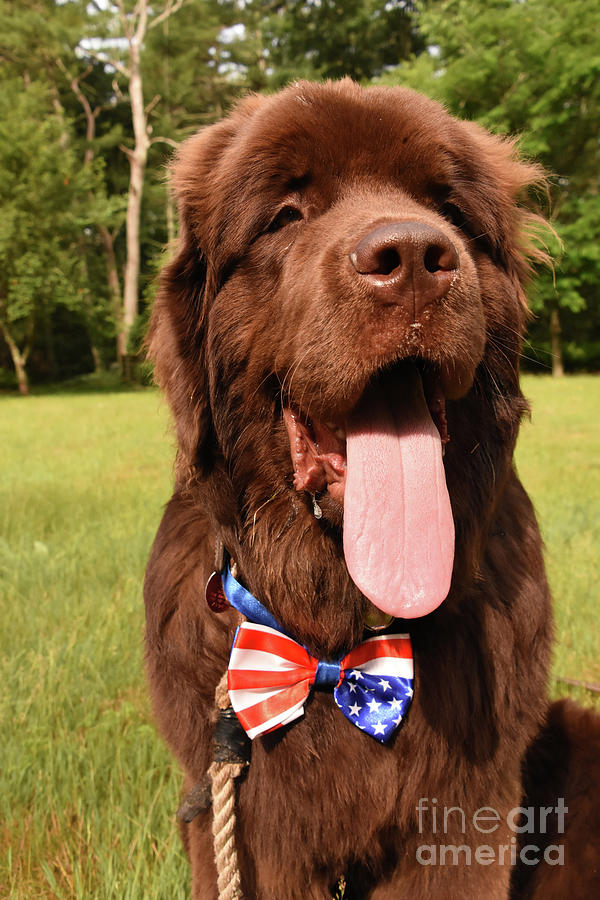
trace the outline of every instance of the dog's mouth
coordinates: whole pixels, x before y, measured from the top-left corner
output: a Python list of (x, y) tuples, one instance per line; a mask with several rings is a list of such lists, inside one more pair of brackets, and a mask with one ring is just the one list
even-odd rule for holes
[(412, 362), (403, 362), (373, 378), (358, 403), (343, 422), (310, 420), (291, 405), (284, 408), (284, 418), (289, 438), (296, 490), (318, 495), (326, 491), (331, 499), (344, 505), (343, 538), (345, 559), (350, 575), (361, 591), (376, 607), (396, 617), (411, 618), (428, 614), (444, 600), (449, 590), (454, 556), (454, 529), (442, 458), (448, 438), (444, 396), (436, 375)]

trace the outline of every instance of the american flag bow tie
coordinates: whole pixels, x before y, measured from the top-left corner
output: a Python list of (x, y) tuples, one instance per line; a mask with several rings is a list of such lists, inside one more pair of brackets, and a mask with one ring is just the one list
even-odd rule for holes
[(412, 700), (414, 676), (411, 640), (408, 634), (390, 634), (368, 638), (338, 661), (319, 661), (291, 638), (267, 625), (245, 622), (239, 626), (234, 639), (228, 670), (228, 686), (231, 703), (243, 728), (251, 739), (292, 722), (303, 714), (305, 702), (312, 688), (333, 689), (334, 700), (346, 718), (359, 728), (381, 742), (387, 741), (401, 722)]

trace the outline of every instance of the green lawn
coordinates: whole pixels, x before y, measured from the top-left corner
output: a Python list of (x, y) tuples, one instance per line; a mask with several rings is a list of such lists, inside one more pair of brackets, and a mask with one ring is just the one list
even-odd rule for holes
[[(143, 673), (141, 581), (148, 551), (170, 489), (173, 446), (168, 434), (166, 409), (156, 392), (145, 392), (66, 394), (0, 399), (0, 437), (3, 463), (0, 469), (0, 667), (0, 897), (171, 900), (188, 896), (187, 868), (174, 824), (180, 778), (151, 723)], [(547, 378), (525, 378), (525, 390), (534, 408), (532, 423), (524, 425), (518, 451), (519, 471), (536, 504), (547, 545), (548, 568), (556, 600), (557, 636), (555, 674), (600, 683), (600, 665), (594, 605), (598, 594), (598, 546), (600, 542), (600, 377), (580, 376), (557, 382)], [(554, 693), (570, 693), (589, 704), (597, 698), (592, 693), (559, 685)]]
[[(547, 569), (554, 597), (556, 628), (555, 675), (600, 684), (600, 641), (598, 629), (598, 611), (600, 592), (600, 376), (583, 375), (559, 379), (531, 376), (523, 378), (523, 389), (532, 406), (531, 423), (523, 423), (517, 451), (517, 464), (521, 477), (535, 504), (546, 546)], [(569, 694), (586, 704), (599, 699), (585, 692), (568, 689), (564, 683), (559, 683), (554, 695)]]
[(3, 464), (0, 470), (0, 567), (2, 581), (0, 711), (3, 732), (0, 747), (0, 852), (8, 850), (0, 872), (0, 897), (23, 898), (186, 898), (187, 868), (174, 827), (179, 777), (152, 726), (143, 675), (141, 582), (146, 558), (169, 491), (173, 454), (164, 405), (155, 391), (129, 393), (64, 395), (1, 399)]

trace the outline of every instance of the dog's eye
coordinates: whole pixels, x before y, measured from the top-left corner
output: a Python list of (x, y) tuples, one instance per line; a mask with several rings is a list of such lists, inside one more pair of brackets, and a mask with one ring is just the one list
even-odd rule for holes
[(280, 209), (269, 225), (267, 231), (272, 233), (281, 229), (295, 222), (300, 221), (304, 218), (302, 213), (298, 208), (291, 205), (286, 205)]
[(468, 231), (468, 222), (466, 216), (462, 210), (452, 202), (445, 202), (442, 207), (442, 215), (457, 228)]

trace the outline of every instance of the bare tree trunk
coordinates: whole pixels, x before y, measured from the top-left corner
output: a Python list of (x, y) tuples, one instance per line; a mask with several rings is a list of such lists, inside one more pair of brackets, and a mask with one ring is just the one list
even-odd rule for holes
[(114, 312), (117, 336), (117, 357), (120, 365), (126, 353), (126, 347), (122, 325), (122, 300), (121, 289), (114, 247), (115, 233), (111, 233), (105, 226), (101, 226), (99, 231), (106, 263), (108, 284)]
[[(128, 45), (128, 66), (123, 65), (119, 60), (104, 56), (104, 61), (110, 63), (127, 79), (134, 134), (134, 148), (121, 147), (127, 155), (130, 163), (130, 177), (126, 223), (126, 257), (122, 305), (122, 314), (117, 321), (119, 334), (117, 342), (119, 358), (125, 359), (129, 334), (138, 313), (138, 287), (140, 268), (140, 225), (143, 188), (149, 148), (153, 142), (166, 139), (154, 137), (152, 142), (149, 137), (148, 118), (149, 112), (161, 98), (157, 95), (147, 108), (144, 107), (143, 88), (141, 69), (141, 53), (147, 31), (166, 21), (184, 5), (185, 0), (167, 0), (161, 11), (151, 10), (151, 20), (148, 19), (148, 0), (137, 0), (132, 12), (126, 12), (124, 0), (116, 0), (123, 32)], [(110, 292), (116, 298), (113, 279)], [(110, 269), (116, 274), (116, 266)]]
[(11, 354), (17, 377), (19, 393), (24, 396), (29, 395), (29, 387), (28, 378), (25, 366), (25, 361), (21, 354), (13, 354), (13, 353), (11, 348)]
[(20, 351), (16, 342), (13, 338), (5, 324), (3, 322), (1, 325), (3, 335), (9, 348), (17, 378), (19, 392), (23, 395), (29, 395), (29, 384), (26, 369), (26, 364), (29, 354), (31, 345), (29, 341), (23, 351)]
[(562, 377), (564, 374), (564, 369), (561, 342), (560, 336), (561, 334), (561, 328), (558, 307), (554, 306), (551, 311), (550, 316), (550, 331), (552, 358), (552, 373), (553, 377)]
[[(114, 247), (116, 231), (111, 233), (105, 225), (99, 225), (98, 229), (105, 258), (108, 285), (114, 313), (117, 333), (117, 358), (120, 365), (125, 354), (125, 344), (123, 340), (121, 321), (122, 321), (122, 297)], [(96, 120), (101, 110), (100, 106), (93, 109), (88, 99), (81, 88), (80, 82), (92, 71), (92, 66), (88, 67), (83, 74), (78, 77), (71, 77), (61, 59), (57, 59), (56, 63), (61, 70), (70, 80), (70, 86), (82, 106), (86, 119), (86, 139), (87, 145), (84, 156), (84, 166), (88, 168), (94, 157), (94, 150), (92, 145), (96, 131)], [(103, 368), (100, 353), (91, 340), (91, 349), (96, 372)]]
[(123, 292), (123, 342), (126, 347), (129, 333), (138, 313), (138, 285), (140, 270), (140, 224), (142, 209), (142, 195), (150, 142), (148, 135), (148, 119), (144, 104), (144, 94), (140, 61), (140, 53), (146, 33), (147, 21), (147, 0), (140, 0), (137, 6), (139, 16), (135, 32), (128, 34), (129, 50), (129, 97), (135, 144), (133, 150), (126, 150), (129, 160), (129, 195), (127, 201), (127, 258), (125, 264), (125, 280)]
[(140, 228), (142, 196), (149, 144), (146, 113), (144, 108), (142, 79), (140, 68), (140, 47), (137, 34), (130, 39), (130, 78), (129, 87), (135, 142), (134, 150), (128, 152), (130, 167), (130, 179), (126, 225), (126, 240), (127, 250), (124, 285), (122, 335), (126, 347), (130, 330), (138, 313), (138, 285), (140, 266), (140, 241), (139, 234)]
[(167, 230), (168, 246), (172, 247), (176, 236), (175, 215), (175, 207), (173, 195), (171, 188), (167, 185), (166, 196), (166, 216)]
[(91, 343), (90, 348), (94, 364), (94, 370), (96, 373), (101, 372), (103, 368), (101, 356), (99, 351), (97, 347)]

